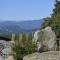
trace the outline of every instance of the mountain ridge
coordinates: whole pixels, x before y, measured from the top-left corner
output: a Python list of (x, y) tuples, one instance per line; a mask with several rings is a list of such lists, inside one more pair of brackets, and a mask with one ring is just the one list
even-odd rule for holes
[(42, 22), (43, 24), (44, 19), (38, 19), (40, 20), (35, 20), (23, 21), (0, 21), (0, 33), (13, 33), (26, 32), (30, 32), (35, 31), (39, 29), (40, 29)]

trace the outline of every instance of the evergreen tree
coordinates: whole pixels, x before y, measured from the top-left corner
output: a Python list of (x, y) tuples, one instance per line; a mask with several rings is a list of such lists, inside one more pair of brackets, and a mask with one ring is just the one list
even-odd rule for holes
[(51, 18), (50, 17), (46, 17), (45, 19), (44, 17), (44, 21), (41, 28), (42, 29), (48, 26), (50, 26), (51, 22)]
[[(59, 0), (55, 0), (55, 5), (53, 6), (55, 6), (53, 10), (53, 13), (52, 13), (50, 18), (48, 18), (48, 21), (46, 17), (44, 24), (43, 22), (43, 27), (50, 26), (51, 26), (54, 31), (55, 31), (56, 35), (57, 43), (59, 47), (60, 34), (60, 1)], [(47, 20), (47, 21), (46, 22), (46, 20)], [(58, 47), (58, 49), (59, 49), (59, 48)]]
[[(56, 0), (55, 7), (53, 10), (52, 17), (51, 15), (52, 20), (52, 24), (51, 25), (56, 34), (57, 39), (57, 43), (59, 47), (60, 34), (60, 1), (58, 0)], [(58, 49), (59, 51), (59, 48)]]

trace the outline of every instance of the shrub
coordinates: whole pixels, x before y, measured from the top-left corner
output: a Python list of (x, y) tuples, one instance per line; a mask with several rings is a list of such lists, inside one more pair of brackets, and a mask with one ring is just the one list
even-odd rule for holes
[(14, 45), (13, 48), (13, 56), (15, 60), (23, 60), (23, 57), (28, 54), (30, 54), (34, 52), (35, 52), (35, 48), (36, 46), (32, 41), (32, 35), (28, 34), (30, 35), (26, 37), (26, 34), (23, 34), (22, 36), (22, 40), (18, 41), (20, 40), (16, 40)]

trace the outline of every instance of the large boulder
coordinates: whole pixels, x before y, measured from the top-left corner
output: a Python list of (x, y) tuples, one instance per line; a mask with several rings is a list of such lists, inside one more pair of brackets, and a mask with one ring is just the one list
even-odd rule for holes
[(56, 38), (55, 32), (53, 31), (51, 27), (47, 26), (49, 27), (47, 27), (44, 29), (36, 31), (34, 34), (33, 43), (34, 41), (37, 45), (37, 50), (41, 52), (48, 51), (56, 50), (57, 47)]
[(26, 56), (22, 59), (25, 60), (60, 60), (60, 51), (49, 51), (49, 52), (37, 53), (37, 52)]

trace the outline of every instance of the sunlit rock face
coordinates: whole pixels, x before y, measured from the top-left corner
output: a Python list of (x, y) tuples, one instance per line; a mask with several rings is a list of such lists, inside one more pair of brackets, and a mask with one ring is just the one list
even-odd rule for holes
[(38, 52), (31, 54), (28, 55), (23, 57), (23, 60), (60, 60), (60, 51), (47, 51), (49, 52), (38, 53)]
[(36, 31), (34, 35), (33, 42), (37, 43), (37, 51), (42, 52), (49, 51), (56, 50), (57, 47), (56, 38), (55, 32), (53, 31), (51, 27), (47, 26), (49, 27), (46, 27), (46, 28), (39, 31)]

